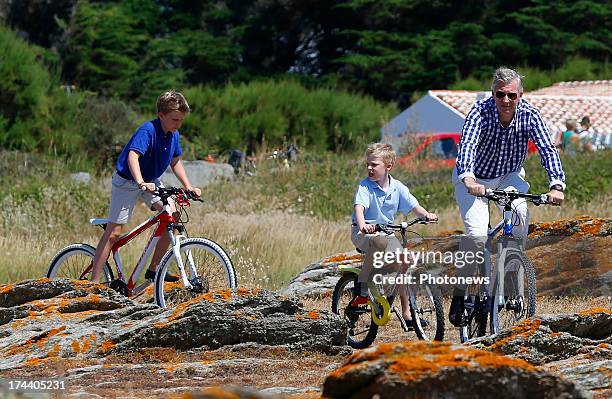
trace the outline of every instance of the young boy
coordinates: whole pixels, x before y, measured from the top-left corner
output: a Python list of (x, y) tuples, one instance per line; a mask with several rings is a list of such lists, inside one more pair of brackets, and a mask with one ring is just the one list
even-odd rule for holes
[[(352, 217), (353, 224), (351, 238), (354, 245), (364, 253), (363, 268), (359, 278), (360, 286), (360, 296), (352, 303), (356, 305), (367, 302), (367, 283), (371, 276), (374, 257), (374, 253), (378, 251), (393, 252), (397, 249), (402, 249), (401, 244), (395, 235), (375, 231), (375, 224), (385, 224), (394, 222), (395, 214), (399, 211), (405, 214), (411, 212), (417, 216), (426, 218), (430, 220), (437, 220), (437, 214), (429, 212), (421, 206), (405, 185), (399, 181), (392, 178), (390, 174), (395, 162), (396, 155), (391, 145), (380, 143), (372, 143), (366, 148), (366, 163), (368, 176), (361, 181), (354, 197), (354, 211)], [(400, 296), (403, 316), (406, 321), (411, 321), (410, 309), (405, 289), (400, 289)]]
[[(184, 188), (200, 196), (201, 190), (191, 186), (180, 158), (182, 152), (179, 141), (179, 129), (190, 110), (188, 103), (181, 93), (171, 90), (161, 94), (157, 100), (157, 118), (145, 123), (138, 128), (120, 155), (113, 174), (109, 216), (109, 221), (97, 247), (93, 263), (92, 282), (100, 282), (103, 265), (108, 259), (112, 246), (121, 234), (122, 226), (128, 223), (137, 200), (141, 199), (157, 211), (163, 208), (160, 199), (152, 194), (161, 183), (159, 179), (169, 165)], [(157, 266), (169, 245), (169, 236), (162, 235), (156, 246), (150, 265), (144, 277), (153, 281)], [(179, 280), (174, 276), (167, 276), (167, 279)], [(175, 205), (171, 202), (171, 209), (175, 213)]]

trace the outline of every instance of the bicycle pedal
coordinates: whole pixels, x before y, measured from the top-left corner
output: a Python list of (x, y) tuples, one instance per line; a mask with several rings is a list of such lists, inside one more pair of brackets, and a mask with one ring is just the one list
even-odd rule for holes
[(110, 282), (109, 286), (110, 288), (121, 294), (125, 296), (129, 296), (129, 291), (126, 283), (119, 279), (117, 279)]

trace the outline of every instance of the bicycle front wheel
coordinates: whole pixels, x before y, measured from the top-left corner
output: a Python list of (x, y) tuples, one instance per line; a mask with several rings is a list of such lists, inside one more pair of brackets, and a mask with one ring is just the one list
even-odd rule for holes
[[(92, 264), (95, 253), (95, 248), (88, 244), (81, 243), (70, 245), (62, 249), (54, 256), (48, 268), (46, 277), (51, 278), (67, 278), (83, 280), (91, 280), (92, 272)], [(113, 280), (113, 273), (107, 261), (103, 266), (102, 277), (102, 283), (107, 284)]]
[(483, 336), (486, 334), (488, 315), (484, 296), (478, 294), (465, 296), (465, 316), (467, 321), (467, 325), (460, 328), (460, 339), (462, 343), (466, 342), (473, 338)]
[[(488, 320), (491, 298), (487, 298), (488, 289), (483, 283), (474, 283), (468, 285), (464, 299), (464, 315), (467, 325), (460, 328), (460, 339), (462, 343), (474, 338), (486, 335), (487, 332)], [(482, 269), (485, 265), (481, 265), (475, 269), (477, 270), (474, 276), (477, 280), (485, 275), (485, 271)]]
[(347, 273), (342, 276), (335, 286), (332, 298), (332, 312), (342, 317), (345, 321), (348, 327), (347, 344), (353, 348), (360, 349), (368, 347), (375, 340), (378, 330), (378, 325), (373, 322), (372, 317), (372, 308), (368, 303), (359, 305), (353, 305), (352, 302), (356, 295), (355, 287), (358, 277), (355, 273)]
[(155, 279), (155, 301), (161, 308), (174, 307), (195, 297), (208, 292), (225, 289), (237, 289), (237, 279), (234, 267), (229, 257), (220, 245), (206, 238), (189, 238), (180, 242), (180, 255), (188, 279), (193, 288), (185, 288), (181, 280), (177, 282), (166, 282), (166, 275), (173, 275), (180, 278), (180, 272), (177, 260), (172, 249), (166, 253), (160, 264)]
[(434, 340), (441, 341), (444, 337), (444, 314), (443, 307), (439, 291), (437, 287), (426, 284), (409, 285), (409, 290), (410, 310), (416, 334), (419, 339), (430, 341)]
[(515, 325), (525, 318), (533, 316), (536, 310), (536, 279), (534, 267), (527, 257), (521, 252), (509, 252), (504, 263), (504, 278), (503, 289), (496, 278), (492, 299), (490, 327), (493, 334), (497, 333), (503, 329), (509, 328)]

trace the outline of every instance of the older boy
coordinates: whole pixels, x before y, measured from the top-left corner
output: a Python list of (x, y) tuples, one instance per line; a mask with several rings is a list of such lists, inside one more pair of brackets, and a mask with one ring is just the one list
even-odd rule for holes
[[(138, 128), (120, 155), (116, 165), (116, 170), (112, 177), (112, 187), (108, 223), (97, 247), (93, 263), (92, 282), (99, 282), (103, 265), (107, 260), (113, 245), (121, 234), (122, 226), (128, 223), (137, 200), (141, 199), (155, 209), (160, 210), (162, 206), (160, 199), (152, 194), (161, 183), (159, 179), (169, 165), (184, 188), (200, 196), (201, 190), (191, 186), (180, 158), (182, 151), (180, 146), (178, 129), (191, 109), (182, 93), (171, 90), (161, 94), (157, 100), (157, 118), (145, 123)], [(145, 274), (145, 278), (153, 280), (157, 266), (169, 245), (169, 237), (163, 234), (157, 244), (149, 267)], [(167, 276), (168, 279), (179, 280), (174, 276)], [(175, 211), (173, 203), (171, 211)]]
[[(402, 247), (396, 236), (375, 231), (375, 224), (393, 223), (396, 213), (400, 211), (405, 214), (411, 212), (417, 216), (426, 218), (430, 220), (437, 220), (437, 214), (429, 212), (421, 206), (405, 185), (391, 177), (390, 173), (395, 163), (396, 155), (391, 145), (380, 143), (372, 143), (366, 148), (366, 163), (368, 176), (361, 181), (354, 197), (354, 211), (352, 217), (353, 225), (351, 238), (354, 245), (364, 252), (363, 268), (359, 278), (360, 286), (360, 297), (356, 298), (353, 304), (358, 305), (367, 301), (367, 283), (370, 277), (374, 258), (374, 253), (378, 251), (393, 252)], [(411, 321), (410, 310), (407, 297), (403, 288), (400, 292), (403, 316), (406, 321)]]

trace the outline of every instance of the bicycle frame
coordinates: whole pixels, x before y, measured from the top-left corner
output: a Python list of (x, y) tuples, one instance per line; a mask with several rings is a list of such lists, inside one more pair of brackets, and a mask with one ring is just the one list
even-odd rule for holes
[[(519, 248), (508, 245), (512, 243), (509, 237), (513, 237), (512, 233), (514, 225), (512, 219), (512, 213), (511, 202), (505, 202), (503, 212), (503, 218), (494, 228), (488, 228), (487, 241), (485, 245), (484, 268), (485, 275), (491, 275), (492, 278), (488, 285), (485, 285), (485, 295), (489, 297), (489, 286), (493, 286), (495, 281), (499, 281), (499, 292), (504, 293), (505, 260), (510, 252), (520, 252)], [(491, 274), (491, 253), (489, 250), (492, 244), (494, 238), (499, 231), (503, 231), (501, 235), (498, 239), (496, 244), (497, 248), (497, 256), (495, 264), (495, 274)], [(497, 305), (501, 306), (505, 305), (505, 295), (500, 295), (495, 298)], [(518, 283), (520, 292), (524, 292), (523, 280), (523, 276), (519, 275)]]
[[(122, 281), (126, 284), (129, 298), (138, 295), (144, 291), (151, 283), (146, 282), (137, 287), (135, 285), (138, 278), (145, 267), (146, 263), (151, 256), (159, 240), (164, 232), (168, 233), (173, 251), (179, 268), (183, 285), (188, 289), (193, 288), (187, 277), (180, 253), (180, 240), (187, 237), (180, 234), (176, 236), (173, 233), (173, 226), (175, 220), (171, 212), (170, 205), (164, 204), (163, 209), (127, 233), (120, 236), (111, 248), (112, 255), (118, 272), (118, 279)], [(126, 282), (125, 276), (119, 250), (125, 245), (155, 224), (157, 224), (157, 226), (151, 235), (137, 263), (138, 264)], [(194, 262), (188, 262), (192, 268)], [(193, 276), (196, 270), (191, 270)]]
[[(392, 308), (392, 304), (398, 291), (398, 283), (396, 282), (388, 295), (383, 295), (373, 281), (368, 281), (368, 288), (371, 295), (369, 301), (372, 311), (372, 318), (375, 323), (380, 326), (386, 325), (390, 321)], [(402, 240), (401, 244), (403, 248), (407, 248), (408, 240), (406, 236), (407, 228), (413, 224), (417, 223), (420, 219), (416, 219), (409, 223), (403, 222), (400, 226), (399, 230), (401, 234)], [(350, 265), (339, 265), (338, 270), (343, 273), (353, 273), (359, 276), (361, 272), (361, 268)], [(414, 294), (411, 288), (409, 290), (409, 295), (414, 302)], [(400, 267), (397, 272), (396, 277), (403, 273)], [(397, 318), (401, 318), (399, 314)], [(393, 310), (397, 312), (394, 308)]]

